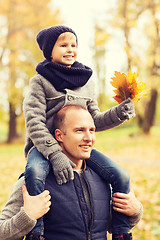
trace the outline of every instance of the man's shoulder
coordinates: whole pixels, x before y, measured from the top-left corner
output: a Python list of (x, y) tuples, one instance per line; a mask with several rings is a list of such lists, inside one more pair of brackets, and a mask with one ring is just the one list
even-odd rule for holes
[(13, 186), (9, 197), (7, 203), (6, 202), (5, 206), (3, 210), (2, 208), (3, 212), (8, 211), (8, 209), (12, 210), (14, 212), (19, 211), (20, 207), (22, 206), (23, 200), (22, 187), (25, 183), (25, 181), (24, 177), (21, 177)]
[(21, 176), (13, 186), (11, 191), (11, 195), (15, 194), (18, 195), (22, 195), (22, 187), (25, 183), (25, 180), (23, 175), (22, 178)]

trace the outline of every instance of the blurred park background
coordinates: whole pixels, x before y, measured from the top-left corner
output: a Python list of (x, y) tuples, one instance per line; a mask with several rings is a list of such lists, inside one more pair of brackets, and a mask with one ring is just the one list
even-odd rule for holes
[(29, 0), (1, 0), (0, 3), (0, 167), (1, 171), (0, 178), (0, 211), (7, 200), (12, 186), (20, 174), (24, 169), (26, 162), (24, 158), (23, 151), (25, 132), (25, 126), (23, 112), (23, 100), (28, 89), (29, 81), (32, 76), (36, 73), (35, 68), (38, 62), (43, 61), (43, 57), (35, 40), (36, 33), (43, 28), (58, 24), (64, 24), (74, 29), (78, 36), (79, 44), (78, 42), (79, 61), (93, 68), (94, 72), (95, 85), (97, 92), (97, 98), (101, 111), (102, 111), (118, 104), (113, 100), (113, 90), (110, 83), (111, 78), (114, 74), (114, 70), (126, 73), (130, 70), (133, 72), (139, 72), (139, 80), (146, 83), (146, 87), (149, 91), (147, 96), (137, 103), (135, 103), (136, 115), (134, 119), (125, 122), (122, 126), (103, 132), (97, 134), (96, 148), (127, 169), (130, 173), (135, 194), (142, 203), (144, 208), (143, 220), (133, 229), (134, 239), (138, 240), (156, 240), (160, 239), (160, 129), (160, 0), (100, 0), (96, 1), (92, 0), (85, 1), (71, 0), (41, 0), (37, 1)]

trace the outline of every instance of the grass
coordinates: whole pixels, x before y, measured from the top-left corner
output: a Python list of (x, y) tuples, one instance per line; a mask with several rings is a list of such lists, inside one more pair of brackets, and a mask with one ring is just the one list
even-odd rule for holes
[[(160, 240), (160, 189), (160, 139), (160, 128), (156, 127), (152, 128), (151, 135), (147, 136), (139, 133), (134, 125), (132, 126), (125, 124), (125, 126), (102, 132), (96, 134), (97, 139), (95, 147), (102, 152), (128, 170), (130, 174), (133, 187), (136, 195), (143, 205), (144, 209), (143, 219), (140, 222), (133, 230), (134, 240)], [(0, 210), (1, 210), (8, 198), (12, 186), (17, 179), (22, 171), (23, 173), (26, 162), (23, 155), (23, 143), (17, 143), (10, 145), (0, 143), (0, 167), (1, 171), (0, 180)], [(110, 235), (108, 239), (112, 239)]]
[(13, 145), (5, 144), (0, 144), (0, 167), (1, 171), (0, 182), (0, 211), (2, 206), (6, 201), (10, 192), (12, 186), (18, 178), (22, 171), (23, 173), (26, 162), (23, 155), (23, 143), (18, 143), (16, 144), (11, 144)]

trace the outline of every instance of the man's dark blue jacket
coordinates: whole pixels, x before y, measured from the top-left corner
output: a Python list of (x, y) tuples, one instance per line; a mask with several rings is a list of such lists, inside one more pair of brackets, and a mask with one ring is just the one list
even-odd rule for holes
[(109, 185), (100, 178), (94, 171), (87, 167), (83, 174), (85, 180), (87, 184), (90, 198), (91, 210), (90, 215), (88, 210), (80, 178), (77, 172), (74, 173), (75, 178), (74, 181), (71, 181), (66, 184), (60, 185), (57, 184), (56, 179), (52, 171), (51, 170), (48, 177), (47, 177), (45, 189), (49, 189), (51, 196), (51, 201), (52, 203), (50, 211), (44, 216), (45, 240), (89, 240), (87, 239), (95, 240), (106, 240), (107, 236), (106, 235), (109, 223), (110, 207), (110, 189)]

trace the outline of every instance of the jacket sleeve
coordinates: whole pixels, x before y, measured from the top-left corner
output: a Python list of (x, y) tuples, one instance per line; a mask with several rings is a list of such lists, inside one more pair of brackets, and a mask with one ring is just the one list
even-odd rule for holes
[(141, 219), (143, 215), (143, 207), (141, 203), (141, 207), (139, 213), (138, 213), (135, 215), (129, 217), (129, 221), (130, 229), (131, 229), (136, 225), (138, 224)]
[(22, 192), (21, 188), (24, 183), (24, 178), (20, 178), (17, 182), (13, 187), (11, 194), (8, 201), (7, 202), (0, 215), (0, 239), (3, 240), (22, 240), (24, 236), (30, 232), (32, 230), (36, 223), (36, 221), (32, 219), (28, 216), (24, 210), (23, 205), (23, 201)]
[(42, 153), (43, 154), (45, 158), (49, 160), (48, 156), (54, 152), (62, 151), (61, 147), (60, 146), (49, 130), (46, 125), (47, 120), (46, 113), (47, 108), (46, 99), (46, 94), (43, 85), (42, 80), (37, 76), (33, 78), (32, 78), (30, 82), (30, 89), (28, 94), (25, 99), (23, 104), (23, 108), (25, 119), (27, 134), (28, 137), (32, 140), (33, 144), (37, 147), (38, 151)]
[[(138, 224), (141, 219), (143, 215), (143, 207), (141, 203), (141, 207), (139, 213), (135, 214), (137, 215), (130, 216), (128, 217), (129, 225), (130, 230)], [(112, 233), (112, 227), (111, 223), (112, 217), (112, 212), (110, 209), (110, 218), (109, 222), (108, 231), (110, 233)]]
[(110, 109), (103, 112), (100, 112), (100, 110), (96, 101), (97, 100), (93, 100), (88, 103), (88, 111), (89, 111), (91, 115), (94, 120), (95, 125), (96, 127), (96, 131), (101, 131), (106, 130), (112, 128), (121, 124), (126, 120), (125, 118), (123, 119), (120, 118), (120, 115), (118, 115), (117, 106), (110, 108)]

